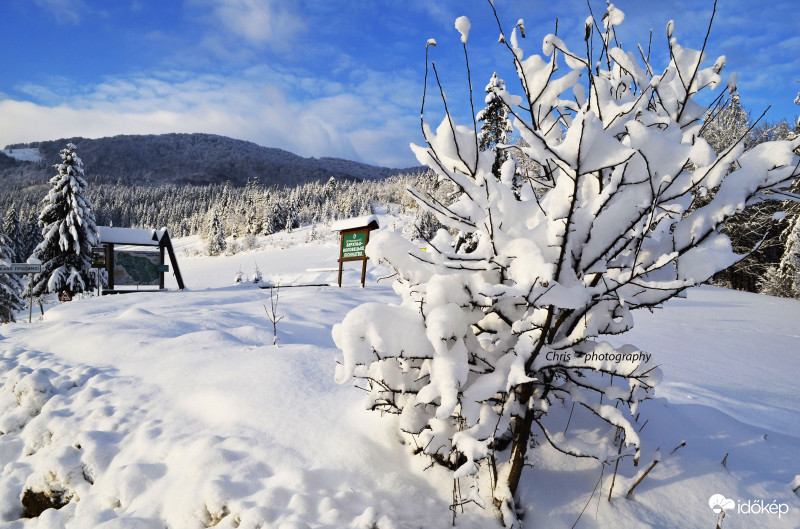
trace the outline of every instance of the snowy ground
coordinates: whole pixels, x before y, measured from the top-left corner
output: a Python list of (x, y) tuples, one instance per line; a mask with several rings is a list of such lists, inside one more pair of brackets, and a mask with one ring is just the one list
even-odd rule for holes
[[(330, 327), (361, 302), (395, 299), (388, 281), (376, 282), (386, 271), (371, 267), (366, 289), (358, 286), (359, 265), (347, 264), (343, 287), (287, 287), (293, 283), (336, 279), (335, 274), (317, 270), (336, 266), (336, 241), (330, 234), (307, 244), (307, 228), (265, 239), (261, 249), (220, 257), (187, 256), (200, 242), (192, 238), (176, 241), (187, 290), (82, 299), (49, 308), (41, 321), (0, 326), (0, 457), (0, 527), (17, 528), (189, 529), (211, 526), (253, 528), (442, 528), (451, 526), (451, 480), (403, 447), (391, 422), (364, 410), (361, 391), (332, 380), (337, 353), (330, 335)], [(636, 329), (624, 338), (653, 354), (665, 373), (658, 400), (642, 405), (644, 454), (638, 469), (627, 459), (620, 466), (611, 503), (607, 499), (612, 469), (604, 468), (602, 481), (576, 527), (715, 528), (716, 517), (707, 504), (711, 494), (722, 494), (742, 505), (788, 506), (783, 514), (731, 512), (722, 528), (800, 528), (800, 498), (792, 493), (800, 473), (800, 391), (796, 380), (800, 370), (800, 302), (701, 287), (653, 314), (637, 314)], [(526, 527), (570, 528), (586, 505), (602, 471), (597, 462), (569, 460), (545, 448), (535, 450), (521, 490)], [(48, 510), (37, 519), (21, 520), (20, 495), (25, 488), (63, 490), (74, 499), (62, 510)], [(270, 291), (231, 283), (237, 270), (250, 275), (257, 264), (265, 279), (281, 284), (277, 348), (266, 312)], [(457, 527), (494, 527), (494, 513), (472, 506), (456, 519)], [(624, 495), (661, 447), (661, 461), (628, 500)]]

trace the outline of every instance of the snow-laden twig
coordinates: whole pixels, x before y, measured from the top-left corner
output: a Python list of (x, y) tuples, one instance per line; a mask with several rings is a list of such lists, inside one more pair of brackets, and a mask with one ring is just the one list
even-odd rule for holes
[(269, 310), (264, 304), (265, 311), (269, 320), (272, 324), (273, 330), (273, 345), (277, 347), (278, 340), (277, 323), (283, 319), (283, 315), (277, 315), (277, 309), (279, 300), (280, 288), (280, 283), (276, 287), (270, 286), (270, 306)]

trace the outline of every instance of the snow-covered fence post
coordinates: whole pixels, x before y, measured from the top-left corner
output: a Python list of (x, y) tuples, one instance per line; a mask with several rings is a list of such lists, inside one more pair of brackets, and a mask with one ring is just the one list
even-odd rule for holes
[[(343, 356), (335, 377), (342, 383), (355, 378), (365, 388), (370, 409), (399, 414), (399, 426), (416, 450), (451, 470), (455, 479), (472, 477), (474, 501), (481, 502), (476, 477), (483, 467), (493, 477), (491, 494), (506, 526), (516, 525), (515, 501), (532, 435), (565, 454), (608, 462), (639, 454), (640, 443), (635, 419), (640, 402), (651, 398), (661, 375), (650, 355), (631, 345), (614, 346), (603, 338), (632, 329), (634, 310), (654, 308), (741, 259), (721, 230), (726, 221), (755, 201), (785, 198), (790, 183), (800, 175), (799, 140), (767, 142), (745, 151), (742, 138), (717, 154), (700, 134), (706, 109), (692, 100), (699, 91), (720, 86), (724, 57), (704, 68), (705, 51), (684, 48), (673, 37), (673, 23), (667, 24), (669, 63), (659, 71), (641, 51), (639, 57), (616, 46), (615, 28), (625, 15), (611, 4), (602, 20), (587, 19), (585, 54), (574, 53), (555, 34), (544, 37), (541, 55), (526, 56), (520, 44), (521, 19), (508, 36), (489, 2), (520, 81), (522, 97), (497, 89), (524, 142), (518, 151), (542, 168), (541, 181), (529, 181), (516, 194), (511, 186), (515, 160), (502, 164), (499, 181), (492, 173), (495, 153), (478, 149), (476, 124), (457, 126), (442, 95), (445, 117), (434, 131), (425, 119), (424, 95), (422, 127), (426, 146), (412, 146), (417, 158), (458, 189), (458, 199), (451, 205), (413, 189), (408, 189), (423, 209), (434, 214), (444, 226), (427, 244), (427, 253), (394, 232), (376, 233), (370, 244), (370, 256), (393, 269), (400, 305), (367, 303), (352, 310), (332, 332)], [(478, 245), (467, 254), (454, 249), (457, 232), (473, 233)], [(456, 23), (466, 49), (469, 23), (460, 17)], [(557, 414), (570, 412), (576, 403), (568, 432)], [(432, 68), (443, 95), (437, 70)]]

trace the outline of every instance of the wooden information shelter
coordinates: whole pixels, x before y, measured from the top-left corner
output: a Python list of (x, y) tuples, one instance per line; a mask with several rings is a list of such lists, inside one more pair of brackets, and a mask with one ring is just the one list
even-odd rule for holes
[(342, 283), (343, 263), (351, 261), (362, 261), (361, 286), (365, 287), (366, 270), (368, 258), (366, 254), (366, 245), (368, 244), (370, 231), (379, 228), (377, 218), (373, 215), (343, 220), (333, 224), (332, 229), (340, 232), (340, 253), (338, 261), (338, 286), (341, 287)]
[[(110, 294), (143, 291), (140, 287), (156, 287), (160, 290), (165, 290), (164, 275), (170, 268), (165, 263), (165, 253), (168, 254), (179, 289), (183, 291), (185, 287), (168, 231), (164, 228), (160, 230), (148, 229), (118, 228), (102, 226), (98, 228), (101, 247), (94, 249), (93, 266), (106, 269), (108, 276), (108, 288), (103, 290), (103, 294)], [(134, 286), (136, 289), (119, 289), (120, 286)]]

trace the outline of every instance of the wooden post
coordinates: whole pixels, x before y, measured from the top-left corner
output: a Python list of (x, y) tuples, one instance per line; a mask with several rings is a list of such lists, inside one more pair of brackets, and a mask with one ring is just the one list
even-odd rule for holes
[(33, 286), (34, 275), (32, 272), (29, 277), (29, 323), (33, 322), (32, 321), (32, 310), (33, 296), (32, 292)]
[(168, 232), (165, 232), (164, 236), (162, 237), (161, 244), (166, 247), (171, 263), (173, 272), (177, 282), (179, 290), (184, 290), (185, 286), (175, 253)]
[(367, 226), (365, 237), (365, 249), (362, 266), (361, 283), (362, 288), (366, 287), (365, 286), (365, 282), (367, 265), (368, 256), (366, 254), (366, 247), (369, 242), (370, 229)]
[(113, 291), (115, 289), (114, 276), (114, 244), (110, 242), (107, 246), (107, 259), (106, 263), (108, 276), (108, 288)]
[[(165, 247), (160, 244), (159, 247), (159, 251), (160, 257), (159, 264), (163, 266), (165, 263)], [(159, 289), (162, 290), (165, 288), (165, 274), (162, 270), (159, 274)]]
[(367, 263), (367, 257), (364, 257), (362, 264), (361, 283), (361, 287), (364, 288), (365, 286), (365, 282)]
[(341, 289), (343, 268), (342, 249), (344, 245), (344, 233), (340, 231), (340, 256), (338, 259), (338, 285)]

